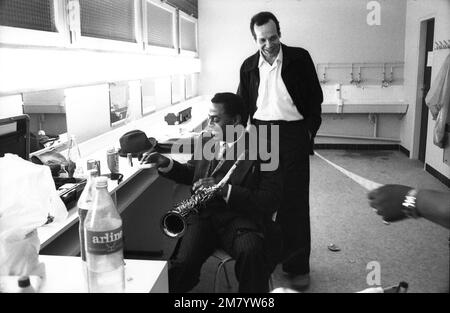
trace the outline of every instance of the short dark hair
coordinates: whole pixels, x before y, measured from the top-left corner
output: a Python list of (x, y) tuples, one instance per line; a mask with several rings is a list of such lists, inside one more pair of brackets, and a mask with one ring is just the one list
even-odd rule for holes
[(265, 24), (269, 22), (269, 20), (273, 20), (276, 26), (277, 32), (279, 36), (281, 35), (279, 22), (273, 13), (265, 11), (264, 12), (260, 12), (253, 16), (250, 22), (250, 29), (254, 39), (256, 39), (256, 35), (254, 29), (254, 25), (260, 26)]
[(216, 93), (211, 100), (212, 103), (218, 103), (223, 104), (224, 110), (226, 114), (233, 118), (239, 115), (241, 118), (241, 124), (245, 127), (247, 123), (248, 115), (243, 99), (239, 95), (229, 92), (225, 92), (221, 93)]

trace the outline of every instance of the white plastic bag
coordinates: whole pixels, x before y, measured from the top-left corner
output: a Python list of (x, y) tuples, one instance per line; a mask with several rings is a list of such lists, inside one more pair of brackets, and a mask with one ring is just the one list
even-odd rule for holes
[(36, 229), (46, 223), (48, 215), (54, 216), (54, 222), (63, 221), (67, 216), (67, 211), (56, 191), (49, 167), (32, 163), (12, 154), (6, 154), (0, 161), (0, 275), (43, 275), (43, 266), (39, 264), (38, 259), (40, 244)]

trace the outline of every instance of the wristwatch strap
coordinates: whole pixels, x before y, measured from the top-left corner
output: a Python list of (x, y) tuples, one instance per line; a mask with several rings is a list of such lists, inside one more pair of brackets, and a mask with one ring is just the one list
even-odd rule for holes
[(411, 218), (416, 218), (420, 217), (420, 215), (416, 207), (416, 198), (418, 191), (417, 189), (411, 189), (405, 196), (405, 198), (402, 204), (402, 210), (405, 215)]

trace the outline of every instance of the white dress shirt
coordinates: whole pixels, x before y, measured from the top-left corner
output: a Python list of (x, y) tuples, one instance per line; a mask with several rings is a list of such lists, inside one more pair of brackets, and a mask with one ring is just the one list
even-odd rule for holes
[(253, 118), (260, 120), (282, 120), (289, 121), (302, 120), (303, 116), (299, 112), (288, 92), (281, 76), (281, 72), (283, 61), (283, 57), (282, 48), (280, 47), (279, 53), (272, 65), (269, 64), (260, 52), (259, 65), (258, 63), (260, 80), (258, 91), (257, 108)]

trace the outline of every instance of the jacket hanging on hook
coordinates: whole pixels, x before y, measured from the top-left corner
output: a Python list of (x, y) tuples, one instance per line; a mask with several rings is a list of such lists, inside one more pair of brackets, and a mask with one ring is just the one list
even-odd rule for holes
[(440, 70), (432, 84), (430, 89), (425, 99), (425, 103), (429, 108), (433, 118), (433, 120), (436, 120), (433, 136), (433, 143), (441, 148), (444, 148), (446, 140), (445, 135), (445, 130), (446, 124), (449, 119), (449, 114), (448, 114), (450, 103), (450, 53), (446, 58)]

